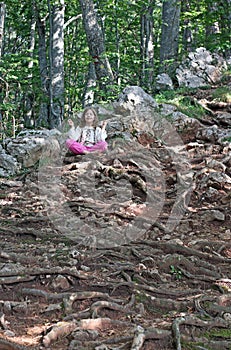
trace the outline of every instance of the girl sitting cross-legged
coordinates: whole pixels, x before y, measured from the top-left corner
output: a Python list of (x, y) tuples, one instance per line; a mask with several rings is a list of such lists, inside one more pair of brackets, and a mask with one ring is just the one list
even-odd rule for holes
[(75, 128), (74, 123), (70, 118), (68, 121), (68, 123), (71, 127), (68, 133), (69, 138), (66, 141), (66, 145), (70, 151), (76, 154), (84, 154), (97, 151), (98, 152), (104, 152), (107, 148), (107, 142), (104, 140), (108, 137), (105, 129), (108, 121), (103, 121), (101, 128), (98, 125), (98, 117), (96, 112), (93, 108), (89, 107), (83, 111), (80, 125)]

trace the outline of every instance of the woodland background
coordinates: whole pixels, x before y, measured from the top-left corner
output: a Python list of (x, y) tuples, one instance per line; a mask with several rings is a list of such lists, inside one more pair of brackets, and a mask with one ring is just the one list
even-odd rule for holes
[(39, 2), (32, 0), (17, 1), (7, 0), (0, 4), (0, 114), (1, 132), (12, 137), (12, 124), (15, 124), (16, 132), (19, 127), (59, 127), (64, 119), (85, 106), (93, 103), (104, 103), (114, 99), (123, 88), (129, 85), (139, 85), (148, 93), (155, 95), (155, 76), (161, 72), (167, 72), (173, 79), (175, 69), (188, 53), (200, 46), (221, 53), (226, 57), (230, 57), (231, 7), (231, 0), (214, 1), (210, 0), (168, 0), (164, 1), (154, 0), (68, 0), (43, 0)]
[[(230, 134), (231, 118), (230, 71), (225, 72), (219, 83), (192, 89), (178, 86), (175, 71), (191, 51), (203, 47), (226, 58), (230, 63), (231, 0), (214, 1), (182, 0), (155, 1), (145, 0), (55, 0), (7, 0), (0, 3), (0, 173), (0, 241), (0, 350), (74, 350), (166, 350), (231, 349), (231, 171), (231, 142)], [(109, 151), (101, 155), (92, 154), (73, 156), (64, 148), (66, 119), (76, 115), (88, 104), (97, 105), (99, 117), (109, 119), (107, 124)], [(174, 90), (158, 90), (156, 85), (158, 73), (167, 72), (174, 82)], [(124, 245), (124, 236), (117, 234), (127, 227), (136, 227), (144, 230), (139, 238)], [(158, 218), (146, 217), (150, 191), (153, 195), (155, 209), (162, 205)], [(116, 246), (97, 248), (98, 232), (116, 240)], [(170, 125), (180, 136), (173, 148), (174, 136), (165, 125)], [(173, 230), (168, 229), (169, 217), (173, 219)], [(187, 111), (177, 104), (182, 101), (188, 107)], [(134, 110), (134, 95), (140, 106)], [(94, 234), (89, 236), (88, 229), (94, 229)], [(117, 235), (110, 236), (113, 227)]]

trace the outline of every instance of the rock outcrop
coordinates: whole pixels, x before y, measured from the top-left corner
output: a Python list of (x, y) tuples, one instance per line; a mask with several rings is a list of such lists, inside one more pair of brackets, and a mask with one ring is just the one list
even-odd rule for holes
[[(131, 86), (124, 89), (116, 101), (107, 106), (94, 105), (100, 118), (108, 120), (107, 130), (108, 136), (109, 149), (113, 149), (114, 145), (117, 141), (126, 142), (130, 142), (133, 148), (140, 146), (151, 147), (158, 141), (166, 143), (166, 145), (182, 144), (186, 141), (219, 142), (225, 137), (229, 137), (230, 133), (229, 127), (230, 123), (229, 113), (219, 115), (216, 122), (212, 125), (203, 124), (200, 120), (189, 117), (178, 110), (176, 106), (168, 104), (159, 104), (149, 95), (144, 90), (137, 86)], [(56, 129), (52, 130), (26, 130), (22, 131), (14, 138), (6, 139), (0, 149), (0, 176), (11, 176), (16, 174), (24, 168), (33, 167), (40, 159), (42, 154), (46, 153), (46, 157), (55, 157), (66, 151), (64, 145), (67, 136), (65, 132), (62, 133)], [(68, 127), (64, 125), (64, 131)]]
[(222, 57), (215, 53), (212, 53), (204, 48), (200, 47), (194, 52), (190, 52), (187, 59), (182, 63), (176, 71), (176, 77), (178, 81), (179, 86), (181, 87), (183, 86), (191, 88), (195, 88), (208, 86), (216, 83), (220, 81), (223, 75), (223, 70), (228, 68), (226, 62)]

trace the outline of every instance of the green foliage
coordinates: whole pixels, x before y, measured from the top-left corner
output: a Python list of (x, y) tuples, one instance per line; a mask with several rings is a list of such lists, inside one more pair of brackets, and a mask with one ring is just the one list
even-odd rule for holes
[(182, 277), (182, 273), (180, 269), (175, 267), (174, 265), (170, 265), (170, 272), (176, 279), (180, 280)]
[(205, 347), (205, 343), (203, 342), (187, 342), (184, 340), (181, 341), (182, 349), (187, 350), (195, 350), (202, 349), (211, 350), (211, 348), (209, 348), (206, 344), (206, 349)]
[(231, 142), (231, 137), (225, 137), (221, 140), (224, 142)]
[(231, 103), (231, 92), (230, 87), (226, 86), (225, 86), (215, 89), (212, 93), (212, 98), (217, 101), (221, 101), (229, 103)]
[(207, 338), (208, 340), (208, 344), (207, 346), (206, 342), (188, 342), (182, 339), (181, 344), (182, 342), (182, 348), (186, 350), (195, 350), (200, 348), (200, 346), (205, 347), (207, 348), (205, 349), (210, 349), (209, 345), (209, 341), (228, 340), (230, 340), (231, 338), (231, 330), (227, 328), (213, 328), (211, 329), (206, 331), (202, 333), (200, 337), (203, 338)]
[(206, 115), (206, 110), (193, 99), (189, 96), (186, 96), (192, 92), (192, 89), (180, 88), (181, 89), (169, 90), (163, 91), (154, 96), (157, 103), (166, 103), (171, 104), (177, 107), (177, 109), (186, 115), (192, 118), (200, 118)]
[[(94, 102), (104, 103), (116, 99), (120, 91), (128, 85), (138, 85), (142, 87), (148, 92), (152, 93), (151, 88), (142, 76), (144, 62), (141, 53), (141, 16), (148, 13), (147, 9), (151, 4), (153, 8), (154, 65), (153, 70), (154, 77), (159, 70), (159, 57), (161, 30), (161, 16), (163, 1), (131, 0), (98, 0), (94, 2), (97, 12), (99, 21), (103, 30), (106, 48), (106, 54), (108, 58), (115, 78), (114, 82), (103, 91), (98, 83), (94, 88), (95, 98)], [(14, 115), (17, 120), (24, 117), (27, 110), (27, 102), (28, 94), (32, 104), (33, 116), (36, 120), (40, 104), (45, 98), (41, 86), (38, 58), (38, 36), (36, 28), (35, 39), (36, 43), (34, 53), (29, 52), (31, 36), (31, 25), (34, 14), (32, 1), (5, 0), (7, 11), (5, 22), (4, 41), (0, 71), (1, 84), (0, 101), (0, 109), (10, 117)], [(214, 7), (211, 0), (192, 0), (188, 2), (182, 2), (180, 37), (180, 57), (185, 57), (188, 52), (188, 48), (194, 49), (202, 45), (211, 50), (222, 51), (230, 49), (230, 2), (225, 1)], [(81, 16), (70, 23), (65, 29), (65, 97), (66, 115), (82, 108), (82, 101), (88, 76), (89, 65), (91, 61), (86, 36)], [(183, 90), (178, 89), (174, 91), (162, 92), (156, 96), (157, 102), (166, 102), (174, 104), (184, 113), (192, 117), (203, 116), (204, 111), (189, 99), (185, 98)], [(41, 18), (45, 19), (47, 59), (49, 50), (49, 23), (47, 1), (43, 0), (36, 4)], [(75, 16), (81, 14), (81, 8), (79, 2), (75, 0), (65, 1), (65, 23)], [(188, 44), (185, 40), (185, 29), (189, 29), (193, 41)], [(230, 102), (230, 92), (224, 91), (217, 99), (225, 97), (225, 101)], [(214, 33), (209, 31), (218, 22), (219, 30)], [(29, 62), (33, 61), (33, 67), (29, 69)]]
[(231, 339), (231, 329), (223, 329), (215, 328), (208, 331), (203, 334), (206, 338), (211, 339), (220, 339), (218, 338), (227, 339)]

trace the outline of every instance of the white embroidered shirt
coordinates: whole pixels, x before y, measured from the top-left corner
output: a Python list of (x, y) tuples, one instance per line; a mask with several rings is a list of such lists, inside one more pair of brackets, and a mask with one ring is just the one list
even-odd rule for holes
[(107, 139), (107, 134), (105, 130), (104, 131), (99, 127), (93, 128), (95, 127), (84, 126), (86, 127), (80, 128), (78, 125), (76, 129), (73, 125), (68, 133), (68, 136), (72, 139), (76, 140), (78, 142), (82, 143), (87, 146), (91, 146), (101, 141), (105, 141), (106, 137)]

